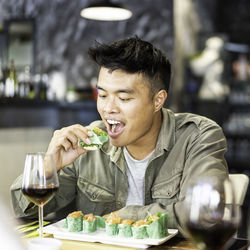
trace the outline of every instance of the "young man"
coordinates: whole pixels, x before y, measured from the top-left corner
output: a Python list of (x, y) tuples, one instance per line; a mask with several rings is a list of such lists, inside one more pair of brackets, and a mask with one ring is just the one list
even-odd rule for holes
[[(89, 127), (96, 126), (108, 132), (109, 140), (100, 150), (86, 152), (78, 143), (79, 139), (90, 145), (89, 137), (92, 135), (88, 128), (78, 124), (64, 128), (55, 132), (47, 151), (57, 156), (57, 167), (60, 183), (60, 189), (56, 196), (45, 207), (45, 213), (55, 211), (65, 206), (74, 200), (77, 210), (81, 210), (85, 213), (93, 213), (97, 215), (103, 215), (116, 210), (120, 217), (138, 219), (145, 218), (148, 213), (167, 212), (169, 216), (169, 228), (176, 228), (178, 220), (183, 211), (182, 201), (190, 181), (201, 176), (212, 176), (223, 179), (227, 177), (227, 167), (224, 157), (226, 149), (226, 142), (221, 128), (214, 122), (206, 118), (191, 114), (175, 114), (171, 111), (163, 108), (167, 95), (170, 80), (171, 70), (170, 63), (165, 55), (151, 44), (138, 38), (132, 38), (116, 42), (110, 45), (100, 44), (89, 50), (89, 55), (100, 67), (99, 76), (97, 86), (98, 91), (97, 108), (103, 121), (94, 121)], [(20, 178), (12, 186), (13, 207), (17, 216), (33, 216), (37, 211), (20, 192)]]

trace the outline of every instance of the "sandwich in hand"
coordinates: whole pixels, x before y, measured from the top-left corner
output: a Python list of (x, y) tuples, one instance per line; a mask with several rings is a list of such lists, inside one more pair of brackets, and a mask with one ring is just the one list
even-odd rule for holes
[(79, 143), (83, 148), (89, 151), (95, 150), (101, 148), (103, 144), (107, 141), (108, 141), (108, 134), (104, 131), (97, 127), (94, 127), (94, 128), (90, 130), (93, 132), (93, 136), (90, 137), (91, 143), (90, 145), (86, 144), (85, 142), (81, 141)]

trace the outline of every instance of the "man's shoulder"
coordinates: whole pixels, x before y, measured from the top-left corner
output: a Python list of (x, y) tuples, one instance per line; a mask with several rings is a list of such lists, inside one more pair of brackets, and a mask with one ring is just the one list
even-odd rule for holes
[(175, 125), (176, 129), (177, 129), (191, 125), (197, 127), (198, 129), (202, 129), (208, 127), (220, 127), (215, 121), (204, 116), (192, 113), (187, 112), (179, 113), (174, 113), (173, 111), (169, 110), (167, 111), (170, 112), (172, 117), (175, 121)]

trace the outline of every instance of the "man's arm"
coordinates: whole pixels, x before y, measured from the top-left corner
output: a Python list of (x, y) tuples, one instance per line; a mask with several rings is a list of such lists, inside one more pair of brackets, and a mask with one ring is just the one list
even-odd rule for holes
[[(92, 132), (89, 129), (78, 124), (70, 126), (55, 131), (53, 136), (48, 147), (47, 153), (52, 154), (56, 162), (56, 168), (59, 174), (59, 183), (60, 185), (59, 190), (56, 195), (51, 201), (46, 204), (44, 208), (44, 212), (52, 212), (68, 203), (68, 200), (74, 198), (75, 194), (71, 197), (71, 193), (75, 190), (76, 180), (74, 179), (75, 173), (72, 172), (74, 168), (70, 167), (64, 168), (69, 165), (73, 167), (73, 162), (82, 154), (88, 152), (84, 148), (80, 146), (78, 142), (79, 140), (84, 141), (87, 145), (91, 144), (89, 137), (92, 136)], [(17, 217), (37, 217), (37, 207), (32, 204), (21, 192), (22, 178), (21, 174), (14, 182), (11, 187), (11, 191), (12, 203), (14, 211)]]
[[(73, 163), (71, 165), (62, 169), (58, 172), (58, 176), (60, 185), (59, 189), (55, 196), (44, 206), (44, 216), (52, 212), (55, 212), (66, 206), (74, 199), (76, 194), (76, 190), (77, 178), (75, 169)], [(37, 218), (38, 214), (38, 208), (32, 203), (23, 195), (21, 190), (22, 180), (22, 175), (20, 175), (11, 186), (11, 192), (12, 204), (15, 215), (19, 218), (23, 217), (32, 219), (33, 218)]]
[(132, 218), (136, 220), (145, 218), (149, 212), (153, 214), (160, 212), (167, 212), (168, 214), (170, 228), (175, 228), (179, 227), (178, 222), (182, 218), (184, 210), (183, 209), (183, 202), (187, 188), (190, 184), (190, 182), (202, 176), (211, 176), (215, 178), (219, 178), (222, 180), (228, 177), (228, 171), (226, 162), (224, 158), (224, 154), (226, 151), (226, 140), (220, 127), (216, 125), (217, 126), (209, 126), (205, 127), (196, 134), (192, 135), (186, 150), (186, 158), (183, 169), (182, 177), (180, 183), (180, 191), (178, 195), (178, 199), (175, 203), (165, 206), (163, 204), (155, 203), (145, 206), (126, 206), (119, 211), (118, 215), (124, 218)]

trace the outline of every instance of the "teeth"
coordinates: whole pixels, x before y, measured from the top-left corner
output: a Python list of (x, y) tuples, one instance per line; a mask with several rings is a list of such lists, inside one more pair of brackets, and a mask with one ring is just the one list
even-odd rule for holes
[(111, 126), (111, 132), (114, 133), (115, 131), (116, 126), (119, 124), (121, 124), (121, 122), (114, 120), (107, 120), (107, 121)]
[(111, 120), (107, 120), (108, 123), (112, 125), (116, 124), (120, 124), (120, 122), (119, 121)]

